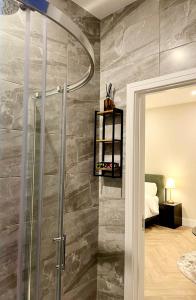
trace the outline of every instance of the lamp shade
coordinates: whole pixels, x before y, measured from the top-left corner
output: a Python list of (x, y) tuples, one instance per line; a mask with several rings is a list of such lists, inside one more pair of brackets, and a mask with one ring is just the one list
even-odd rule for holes
[(168, 178), (166, 182), (166, 188), (169, 189), (174, 189), (175, 187), (175, 182), (173, 178)]

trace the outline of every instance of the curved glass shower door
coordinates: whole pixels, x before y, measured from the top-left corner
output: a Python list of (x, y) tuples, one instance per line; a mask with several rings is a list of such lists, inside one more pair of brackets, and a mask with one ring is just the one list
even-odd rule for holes
[[(68, 147), (67, 182), (64, 181), (66, 122), (66, 92), (72, 92), (82, 87), (92, 78), (94, 71), (94, 50), (86, 36), (75, 22), (82, 24), (73, 11), (72, 3), (68, 1), (24, 0), (0, 0), (0, 162), (0, 300), (59, 300), (71, 298), (76, 299), (71, 290), (80, 294), (80, 286), (87, 281), (89, 287), (92, 282), (88, 280), (93, 272), (93, 296), (96, 292), (96, 259), (95, 254), (97, 239), (97, 211), (91, 187), (95, 185), (89, 175), (89, 171), (85, 171), (84, 182), (77, 187), (79, 176), (83, 177), (83, 162), (79, 165), (79, 157), (84, 157), (83, 148), (90, 148), (92, 139), (88, 139), (86, 147), (86, 137), (81, 136), (81, 131), (85, 131), (86, 119), (86, 110), (88, 110), (88, 124), (92, 123), (90, 117), (94, 105), (87, 104), (83, 105), (79, 93), (69, 98), (69, 117), (67, 135), (69, 139)], [(68, 43), (71, 49), (69, 59), (71, 67), (69, 74), (74, 83), (67, 84), (67, 47)], [(63, 230), (63, 215), (67, 217), (64, 228), (67, 232), (67, 252), (65, 269), (65, 238)], [(67, 188), (66, 201), (67, 206), (64, 210), (64, 182)], [(91, 233), (93, 238), (88, 242), (88, 229), (92, 225), (93, 229)], [(78, 214), (74, 212), (85, 205), (85, 213)], [(86, 204), (93, 210), (90, 219)], [(61, 277), (63, 277), (63, 291), (64, 295), (61, 295)], [(53, 5), (53, 1), (62, 7), (62, 11)], [(80, 13), (89, 26), (86, 14)], [(84, 259), (92, 245), (93, 251)], [(74, 44), (78, 41), (82, 49)], [(91, 158), (91, 151), (87, 150), (88, 154)], [(96, 298), (87, 295), (88, 299)], [(76, 262), (78, 256), (79, 268)], [(78, 169), (82, 170), (78, 176)], [(77, 188), (81, 193), (81, 200)], [(74, 197), (78, 204), (74, 204)], [(83, 60), (83, 49), (85, 53)], [(71, 210), (68, 203), (72, 205)]]
[[(25, 34), (25, 59), (23, 59), (24, 69), (23, 121), (22, 159), (20, 217), (20, 234), (18, 251), (17, 292), (17, 300), (62, 300), (61, 289), (62, 272), (65, 268), (66, 237), (63, 231), (64, 201), (64, 192), (66, 121), (66, 93), (76, 90), (83, 86), (92, 78), (94, 71), (94, 51), (88, 39), (76, 24), (66, 15), (46, 0), (16, 0), (23, 5), (18, 11), (23, 13), (20, 17)], [(72, 42), (73, 38), (79, 41), (89, 60), (90, 64), (82, 78), (75, 83), (67, 85), (67, 44)], [(78, 280), (75, 274), (70, 280), (68, 289), (64, 288), (64, 297), (69, 298), (66, 294), (74, 282)], [(71, 269), (74, 264), (74, 254), (76, 250), (72, 251), (69, 244), (67, 259), (72, 256)], [(69, 275), (68, 267), (63, 278), (66, 282)], [(72, 237), (69, 231), (68, 244)], [(17, 68), (14, 74), (17, 78)], [(3, 0), (10, 3), (14, 1)], [(66, 230), (71, 230), (65, 226)], [(85, 253), (85, 246), (83, 252)]]
[[(23, 156), (22, 173), (22, 188), (20, 216), (21, 240), (21, 247), (19, 247), (18, 293), (18, 300), (26, 299), (31, 300), (61, 300), (61, 274), (64, 269), (65, 246), (66, 238), (63, 231), (64, 178), (65, 138), (66, 96), (67, 86), (64, 82), (67, 76), (67, 70), (66, 63), (62, 64), (62, 58), (66, 62), (67, 49), (66, 48), (66, 34), (63, 29), (54, 24), (51, 25), (51, 21), (37, 13), (26, 10), (26, 20), (24, 20), (26, 28), (25, 51), (25, 65), (24, 112)], [(58, 82), (63, 85), (54, 89)], [(58, 40), (64, 36), (64, 43)]]

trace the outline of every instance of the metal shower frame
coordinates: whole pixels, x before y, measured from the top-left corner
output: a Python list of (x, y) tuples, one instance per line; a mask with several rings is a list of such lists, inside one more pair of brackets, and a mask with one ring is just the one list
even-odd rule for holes
[[(78, 82), (71, 84), (67, 85), (67, 92), (69, 93), (75, 91), (79, 89), (85, 85), (90, 81), (94, 74), (95, 66), (95, 60), (94, 51), (89, 40), (77, 25), (72, 21), (70, 17), (66, 15), (52, 4), (45, 0), (16, 0), (19, 2), (25, 7), (38, 12), (45, 16), (54, 22), (67, 31), (81, 44), (89, 58), (90, 65), (87, 72), (84, 75)], [(47, 97), (47, 94), (51, 95), (59, 93), (59, 89), (62, 87), (58, 87), (45, 93)], [(39, 98), (39, 92), (36, 97)]]

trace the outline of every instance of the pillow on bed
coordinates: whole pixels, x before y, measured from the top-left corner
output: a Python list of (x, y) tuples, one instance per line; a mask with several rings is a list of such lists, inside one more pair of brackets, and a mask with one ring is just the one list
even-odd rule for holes
[(154, 196), (158, 195), (157, 194), (157, 187), (156, 183), (149, 182), (145, 182), (145, 195)]

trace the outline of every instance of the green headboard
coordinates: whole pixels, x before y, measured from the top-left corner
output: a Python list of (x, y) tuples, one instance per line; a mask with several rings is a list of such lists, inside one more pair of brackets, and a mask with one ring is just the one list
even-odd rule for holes
[(157, 187), (157, 195), (159, 198), (159, 202), (161, 203), (165, 202), (165, 177), (163, 175), (149, 174), (145, 174), (145, 182), (151, 182), (156, 183)]

